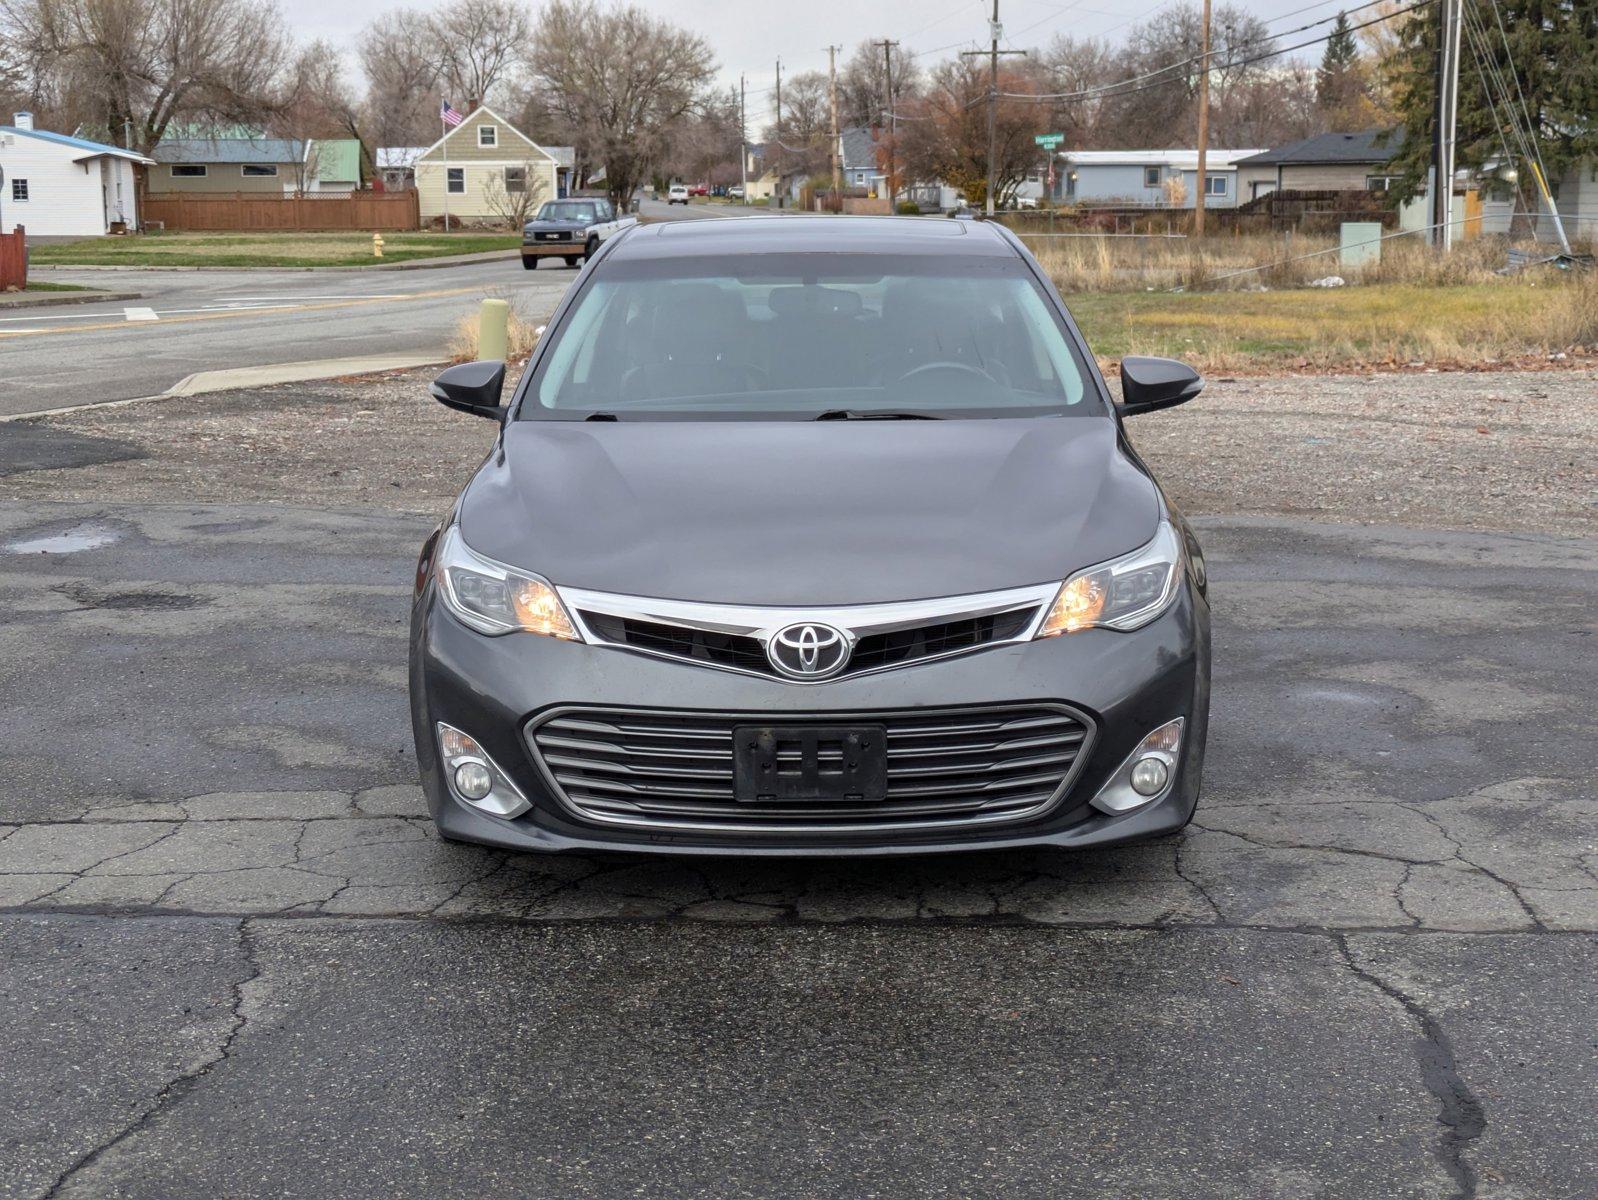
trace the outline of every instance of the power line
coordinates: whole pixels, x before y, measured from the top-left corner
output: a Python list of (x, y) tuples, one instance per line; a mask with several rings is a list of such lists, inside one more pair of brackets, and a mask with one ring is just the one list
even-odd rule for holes
[[(1197, 55), (1128, 79), (1077, 91), (1056, 93), (1000, 93), (1007, 98), (1033, 101), (1094, 99), (1103, 96), (1118, 97), (1165, 85), (1176, 80), (1155, 78), (1197, 63), (1202, 56)], [(1229, 60), (1207, 67), (1209, 73), (1220, 72), (1281, 56), (1306, 47), (1325, 43), (1332, 34), (1284, 47), (1276, 47), (1262, 53)], [(1439, 0), (1415, 0), (1411, 4), (1387, 14), (1350, 26), (1348, 31), (1352, 32), (1391, 20), (1434, 3)], [(1135, 87), (1126, 87), (1132, 83), (1140, 83)]]

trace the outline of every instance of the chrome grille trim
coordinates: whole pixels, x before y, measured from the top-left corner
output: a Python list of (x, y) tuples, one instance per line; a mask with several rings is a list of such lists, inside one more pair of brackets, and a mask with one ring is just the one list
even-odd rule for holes
[[(559, 706), (534, 716), (524, 727), (525, 743), (549, 790), (569, 814), (587, 823), (664, 832), (827, 836), (987, 827), (1036, 819), (1061, 805), (1090, 756), (1098, 734), (1092, 717), (1070, 705), (1052, 700), (936, 709), (831, 711), (790, 713), (643, 709), (581, 705)], [(733, 798), (733, 727), (750, 724), (846, 724), (856, 721), (887, 725), (889, 794), (883, 802), (742, 805)]]
[[(1032, 640), (1060, 588), (1057, 582), (976, 594), (901, 602), (827, 607), (783, 607), (716, 604), (631, 596), (566, 587), (555, 589), (585, 642), (657, 658), (788, 683), (810, 685), (909, 667)], [(840, 673), (811, 681), (688, 655), (647, 648), (606, 637), (585, 614), (668, 626), (715, 635), (753, 639), (763, 652), (773, 636), (790, 625), (811, 622), (834, 627), (848, 638), (851, 653), (863, 638), (912, 630), (964, 620), (1019, 612), (1033, 608), (1030, 618), (1010, 635), (977, 644), (856, 670), (847, 667)]]

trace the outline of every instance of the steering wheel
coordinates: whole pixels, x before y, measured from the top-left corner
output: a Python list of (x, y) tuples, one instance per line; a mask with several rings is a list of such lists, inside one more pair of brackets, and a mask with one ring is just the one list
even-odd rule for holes
[(973, 365), (958, 361), (949, 360), (924, 363), (900, 375), (896, 383), (901, 384), (913, 381), (919, 377), (934, 371), (947, 371), (973, 375), (995, 386), (1004, 386), (986, 371)]

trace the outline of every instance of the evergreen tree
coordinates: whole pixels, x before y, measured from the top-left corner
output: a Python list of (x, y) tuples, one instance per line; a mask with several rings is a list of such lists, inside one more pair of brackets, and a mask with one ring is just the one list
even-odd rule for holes
[[(1510, 122), (1512, 115), (1524, 130), (1527, 116), (1553, 185), (1575, 163), (1598, 171), (1598, 0), (1470, 0), (1462, 44), (1456, 160), (1460, 169), (1473, 168), (1509, 150), (1519, 157)], [(1394, 163), (1405, 175), (1397, 191), (1405, 198), (1423, 193), (1431, 163), (1437, 50), (1440, 32), (1440, 5), (1432, 4), (1405, 18), (1393, 55), (1383, 67), (1392, 87), (1393, 105), (1406, 134)], [(1512, 114), (1494, 92), (1502, 128), (1495, 124), (1479, 53), (1501, 74), (1515, 103)], [(1531, 173), (1519, 162), (1523, 186)], [(1518, 105), (1524, 96), (1525, 115)]]
[(1359, 55), (1357, 44), (1344, 12), (1340, 11), (1327, 40), (1317, 79), (1317, 104), (1323, 111), (1339, 109), (1348, 102), (1355, 78)]

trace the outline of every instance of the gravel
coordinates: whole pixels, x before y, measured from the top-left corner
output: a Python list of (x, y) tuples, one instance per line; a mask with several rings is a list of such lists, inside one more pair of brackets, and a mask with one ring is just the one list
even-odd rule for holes
[[(1598, 372), (1566, 370), (1218, 378), (1196, 403), (1129, 421), (1129, 435), (1176, 502), (1191, 515), (1278, 515), (1451, 528), (1598, 535)], [(105, 438), (142, 457), (0, 473), (0, 498), (29, 499), (294, 503), (440, 514), (493, 443), (493, 425), (445, 410), (427, 397), (425, 371), (213, 394), (73, 413), (27, 423), (33, 437)], [(15, 440), (0, 433), (0, 465)]]

